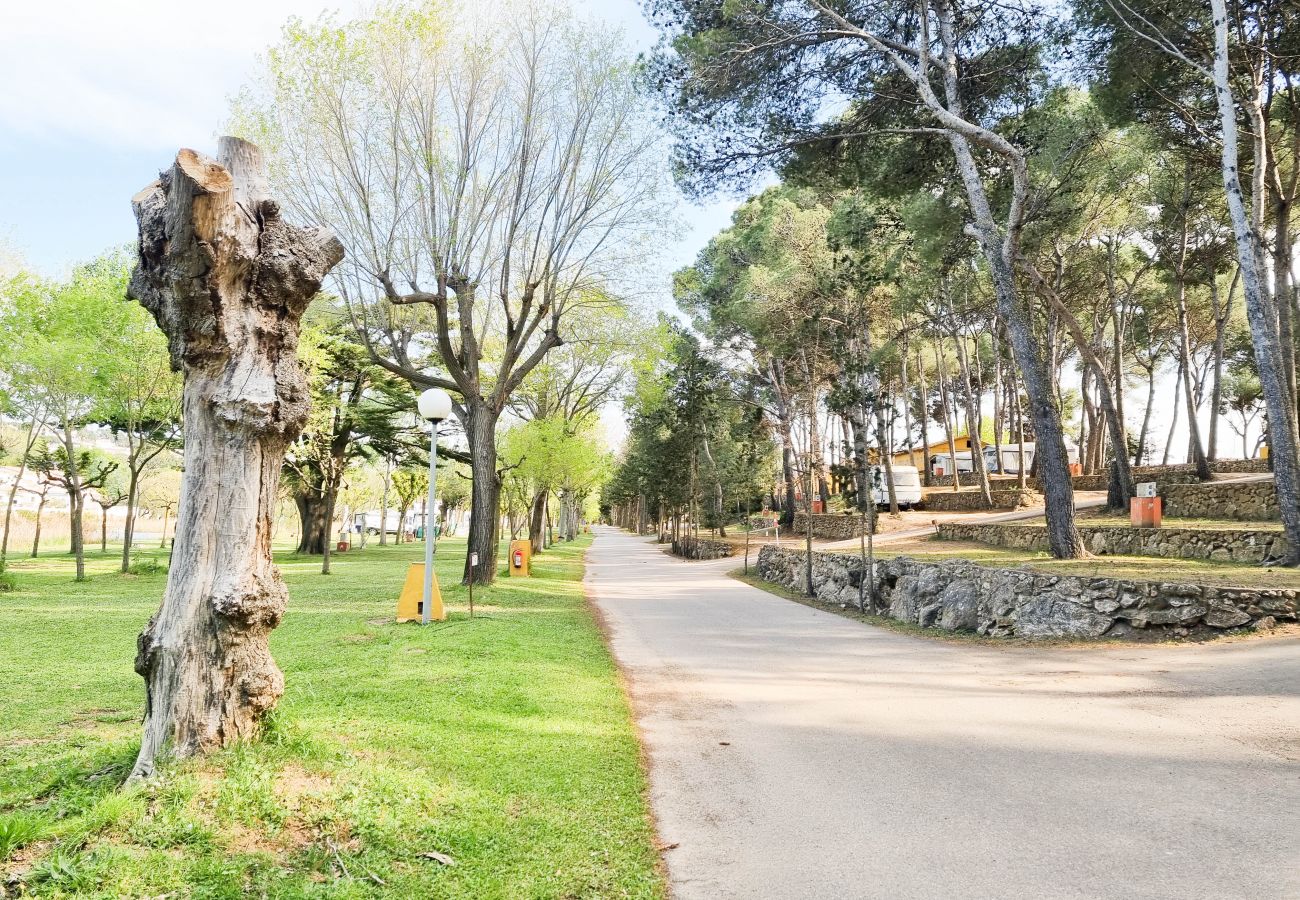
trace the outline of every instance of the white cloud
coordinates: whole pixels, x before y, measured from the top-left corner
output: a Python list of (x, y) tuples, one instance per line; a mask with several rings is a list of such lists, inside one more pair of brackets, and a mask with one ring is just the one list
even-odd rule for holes
[[(258, 54), (277, 39), (282, 25), (292, 15), (314, 18), (326, 6), (318, 0), (225, 0), (219, 6), (172, 0), (4, 0), (0, 10), (0, 139), (19, 140), (65, 138), (128, 149), (208, 144), (227, 113), (227, 98), (247, 80)], [(342, 7), (345, 14), (356, 8), (355, 0), (329, 5)]]

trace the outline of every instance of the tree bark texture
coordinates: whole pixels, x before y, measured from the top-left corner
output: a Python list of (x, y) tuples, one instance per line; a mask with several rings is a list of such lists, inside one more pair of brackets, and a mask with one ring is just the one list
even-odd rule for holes
[(124, 575), (130, 568), (130, 557), (134, 536), (135, 515), (139, 492), (139, 472), (131, 468), (128, 473), (128, 488), (126, 502), (126, 518), (123, 533), (123, 541), (120, 570)]
[(38, 504), (35, 513), (34, 531), (32, 549), (30, 556), (34, 559), (38, 557), (41, 533), (43, 509), (47, 502), (48, 488), (46, 488), (39, 496)]
[(529, 537), (532, 554), (539, 554), (543, 552), (543, 532), (547, 495), (547, 491), (538, 491), (532, 501), (529, 514)]
[(139, 229), (139, 260), (127, 292), (151, 312), (168, 339), (172, 365), (184, 374), (184, 471), (171, 566), (162, 605), (139, 637), (135, 668), (146, 681), (147, 694), (142, 745), (131, 778), (149, 777), (164, 750), (186, 757), (255, 735), (261, 720), (283, 693), (283, 677), (268, 651), (268, 636), (282, 616), (288, 592), (271, 558), (271, 534), (276, 494), (285, 448), (304, 426), (310, 401), (307, 383), (296, 356), (301, 317), (327, 272), (343, 258), (343, 248), (328, 230), (296, 227), (282, 221), (278, 204), (269, 197), (261, 152), (251, 144), (222, 137), (217, 161), (183, 148), (171, 169), (132, 199)]
[(1229, 18), (1224, 0), (1210, 0), (1215, 29), (1215, 45), (1213, 78), (1222, 134), (1221, 167), (1228, 208), (1236, 244), (1248, 322), (1250, 327), (1261, 387), (1268, 415), (1270, 458), (1274, 473), (1274, 483), (1280, 514), (1290, 547), (1285, 565), (1300, 565), (1300, 441), (1297, 437), (1297, 415), (1283, 367), (1285, 355), (1280, 345), (1277, 311), (1274, 302), (1265, 289), (1261, 237), (1252, 227), (1245, 206), (1239, 171), (1239, 149), (1236, 103), (1232, 93), (1229, 66)]
[(300, 521), (300, 535), (297, 552), (301, 554), (320, 555), (324, 554), (329, 534), (326, 500), (312, 489), (295, 492), (294, 500)]
[[(495, 428), (499, 413), (483, 403), (467, 401), (464, 406), (466, 413), (464, 425), (472, 457), (471, 505), (467, 552), (464, 565), (463, 583), (491, 584), (495, 577), (499, 546), (499, 498), (501, 481), (497, 466), (497, 453), (495, 441)], [(478, 556), (478, 566), (473, 565), (473, 554)]]

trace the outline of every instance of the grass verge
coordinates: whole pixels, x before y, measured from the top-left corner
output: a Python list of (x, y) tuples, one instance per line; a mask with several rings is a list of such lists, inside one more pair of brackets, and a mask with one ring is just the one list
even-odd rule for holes
[(440, 546), (437, 568), (451, 618), (428, 629), (391, 622), (407, 564), (422, 558), (420, 545), (377, 547), (334, 557), (332, 576), (319, 575), (319, 558), (276, 555), (290, 588), (289, 609), (270, 646), (286, 677), (287, 691), (263, 739), (198, 760), (170, 764), (147, 786), (120, 789), (137, 749), (143, 685), (132, 669), (135, 637), (160, 600), (166, 575), (115, 575), (113, 553), (90, 558), (91, 580), (75, 584), (68, 556), (16, 563), (17, 590), (0, 595), (0, 890), (44, 895), (238, 897), (663, 897), (635, 734), (618, 676), (582, 594), (581, 574), (586, 538), (538, 557), (532, 579), (507, 579), (475, 592), (475, 618), (468, 619), (465, 590), (456, 584), (465, 544), (450, 538)]
[[(1162, 527), (1168, 529), (1178, 528), (1241, 531), (1281, 532), (1283, 527), (1281, 522), (1188, 517), (1172, 517), (1164, 516)], [(1130, 517), (1115, 514), (1103, 509), (1083, 511), (1077, 518), (1077, 523), (1082, 526), (1132, 527)]]

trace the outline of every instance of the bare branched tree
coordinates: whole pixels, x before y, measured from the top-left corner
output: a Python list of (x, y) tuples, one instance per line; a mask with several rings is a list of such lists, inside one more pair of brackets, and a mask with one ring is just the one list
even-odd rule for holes
[(468, 553), (478, 553), (479, 568), (465, 567), (465, 580), (492, 581), (496, 568), (500, 481), (495, 436), (498, 420), (525, 379), (564, 338), (564, 322), (586, 299), (608, 297), (635, 266), (645, 240), (664, 223), (665, 159), (634, 69), (616, 34), (548, 7), (520, 4), (462, 15), (454, 24), (434, 5), (386, 8), (372, 18), (339, 26), (328, 19), (292, 26), (268, 59), (266, 78), (238, 101), (235, 127), (274, 150), (273, 178), (298, 215), (336, 229), (349, 252), (335, 277), (335, 286), (375, 362), (419, 388), (440, 387), (455, 393), (454, 410), (469, 444), (473, 481)]

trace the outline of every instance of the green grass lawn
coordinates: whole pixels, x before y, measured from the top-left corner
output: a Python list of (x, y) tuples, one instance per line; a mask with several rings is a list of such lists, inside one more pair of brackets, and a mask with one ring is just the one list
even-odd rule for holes
[[(1165, 529), (1184, 528), (1221, 530), (1282, 531), (1282, 522), (1255, 521), (1186, 517), (1166, 517), (1162, 520)], [(1095, 511), (1084, 511), (1077, 516), (1077, 523), (1081, 526), (1107, 526), (1132, 527), (1129, 516), (1114, 514), (1103, 509)], [(1010, 521), (1009, 525), (1019, 524)]]
[(621, 684), (581, 590), (582, 552), (590, 538), (550, 550), (535, 561), (534, 576), (476, 590), (473, 621), (457, 581), (465, 544), (453, 538), (442, 543), (437, 567), (451, 619), (428, 628), (391, 622), (408, 562), (422, 558), (420, 545), (377, 547), (334, 557), (332, 576), (319, 575), (319, 559), (277, 554), (291, 592), (288, 610), (270, 645), (286, 677), (286, 692), (264, 739), (198, 760), (173, 763), (146, 786), (121, 789), (138, 745), (144, 684), (132, 669), (135, 638), (159, 603), (166, 575), (115, 575), (113, 553), (91, 556), (89, 582), (76, 584), (66, 555), (15, 563), (18, 591), (0, 594), (0, 895), (232, 897), (658, 897), (663, 895), (637, 743)]

